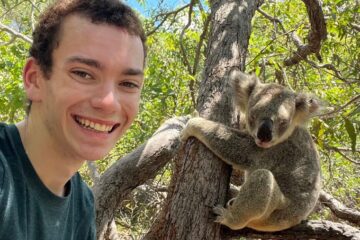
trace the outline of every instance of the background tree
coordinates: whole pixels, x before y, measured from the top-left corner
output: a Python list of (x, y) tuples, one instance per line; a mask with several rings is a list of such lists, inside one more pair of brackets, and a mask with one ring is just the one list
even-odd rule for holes
[[(322, 4), (314, 0), (296, 1), (216, 1), (204, 2), (194, 1), (169, 9), (164, 0), (157, 6), (148, 6), (143, 3), (148, 12), (144, 19), (149, 39), (149, 54), (145, 85), (140, 114), (132, 128), (107, 158), (97, 161), (97, 169), (92, 165), (82, 170), (82, 174), (90, 184), (97, 179), (94, 189), (97, 198), (98, 230), (100, 238), (137, 238), (151, 229), (145, 239), (222, 239), (240, 236), (289, 239), (304, 236), (321, 239), (330, 239), (337, 234), (350, 239), (358, 235), (360, 199), (359, 134), (360, 129), (359, 44), (359, 1), (324, 0)], [(323, 192), (317, 209), (311, 218), (344, 222), (342, 218), (355, 228), (349, 228), (344, 224), (310, 221), (290, 230), (272, 234), (261, 234), (250, 230), (232, 231), (213, 223), (210, 210), (213, 205), (224, 202), (231, 170), (196, 141), (181, 145), (178, 136), (187, 119), (183, 117), (171, 119), (163, 123), (167, 118), (189, 114), (196, 108), (201, 116), (235, 126), (237, 121), (227, 90), (227, 73), (233, 66), (249, 72), (254, 72), (267, 82), (277, 82), (298, 91), (313, 92), (335, 109), (310, 123), (310, 128), (321, 155), (324, 190), (332, 195)], [(21, 72), (27, 53), (36, 16), (49, 2), (44, 0), (39, 1), (2, 0), (0, 12), (0, 120), (14, 123), (24, 117)], [(154, 216), (162, 208), (156, 220)], [(162, 122), (163, 126), (154, 133)]]

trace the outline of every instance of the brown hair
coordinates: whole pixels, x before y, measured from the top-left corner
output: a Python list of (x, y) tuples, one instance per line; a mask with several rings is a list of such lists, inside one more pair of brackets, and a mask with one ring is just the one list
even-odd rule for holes
[[(37, 25), (33, 33), (33, 43), (30, 49), (30, 56), (35, 58), (46, 78), (49, 78), (52, 70), (52, 54), (54, 49), (59, 46), (61, 24), (67, 16), (74, 14), (78, 14), (87, 18), (93, 23), (98, 24), (107, 24), (126, 29), (127, 32), (132, 35), (139, 36), (142, 42), (144, 50), (144, 56), (146, 56), (146, 36), (140, 20), (132, 9), (118, 0), (57, 0), (44, 11), (41, 15)], [(27, 113), (29, 112), (31, 103), (30, 101), (27, 107)]]

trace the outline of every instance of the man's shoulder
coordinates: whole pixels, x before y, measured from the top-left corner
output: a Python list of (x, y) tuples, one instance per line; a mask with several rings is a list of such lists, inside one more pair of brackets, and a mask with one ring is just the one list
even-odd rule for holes
[(15, 127), (15, 126), (11, 124), (7, 124), (2, 122), (0, 122), (0, 151), (1, 151), (3, 147), (7, 146), (9, 142), (10, 141), (9, 136), (12, 132), (12, 128)]
[(94, 197), (92, 191), (89, 187), (84, 181), (79, 173), (77, 173), (73, 176), (72, 180), (74, 188), (73, 190), (76, 197), (80, 202), (81, 200), (81, 204), (87, 208), (94, 205)]
[(3, 212), (5, 201), (2, 201), (7, 198), (7, 197), (9, 186), (8, 187), (9, 182), (7, 179), (9, 176), (9, 168), (6, 157), (6, 153), (5, 149), (8, 144), (9, 141), (7, 139), (6, 129), (8, 128), (8, 125), (0, 122), (0, 215), (3, 215)]
[(6, 160), (5, 156), (4, 149), (8, 143), (8, 140), (6, 135), (6, 131), (8, 127), (8, 125), (4, 123), (0, 122), (0, 185), (4, 182), (3, 180), (5, 173), (5, 168)]
[(9, 125), (5, 123), (1, 122), (0, 123), (0, 141), (4, 138), (5, 138), (6, 131), (9, 127)]
[(82, 179), (79, 173), (76, 173), (72, 178), (73, 187), (72, 192), (75, 202), (76, 209), (75, 212), (75, 216), (79, 216), (80, 220), (78, 224), (77, 231), (76, 235), (82, 237), (82, 239), (95, 239), (96, 234), (95, 231), (95, 213), (94, 198), (93, 194), (91, 190), (88, 186)]

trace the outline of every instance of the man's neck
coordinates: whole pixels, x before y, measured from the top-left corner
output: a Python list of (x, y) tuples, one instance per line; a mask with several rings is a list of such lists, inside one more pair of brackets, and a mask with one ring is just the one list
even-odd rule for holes
[(74, 159), (62, 153), (56, 145), (55, 147), (54, 141), (39, 121), (33, 121), (30, 117), (25, 120), (17, 124), (16, 125), (19, 131), (24, 148), (37, 174), (46, 187), (54, 194), (60, 196), (64, 196), (65, 190), (65, 185), (81, 166), (85, 160)]

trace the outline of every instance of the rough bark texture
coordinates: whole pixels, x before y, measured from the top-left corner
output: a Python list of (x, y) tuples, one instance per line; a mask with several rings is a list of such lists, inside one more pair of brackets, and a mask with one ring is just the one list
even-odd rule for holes
[(360, 230), (345, 224), (331, 222), (329, 221), (306, 221), (292, 228), (282, 231), (269, 233), (257, 232), (253, 230), (247, 228), (242, 230), (236, 231), (232, 231), (223, 227), (222, 240), (230, 239), (239, 238), (239, 236), (253, 238), (270, 239), (274, 240), (281, 239), (302, 240), (309, 239), (332, 240), (343, 240), (347, 239), (352, 240), (360, 240)]
[(131, 153), (120, 159), (105, 172), (94, 186), (93, 191), (95, 196), (96, 212), (97, 217), (96, 221), (97, 233), (97, 239), (109, 239), (110, 228), (114, 215), (120, 204), (133, 189), (142, 184), (147, 180), (153, 178), (160, 169), (170, 160), (176, 155), (178, 147), (180, 146), (179, 133), (183, 128), (187, 120), (186, 117), (169, 119), (160, 127), (148, 141), (136, 149)]
[[(220, 230), (220, 225), (214, 223), (214, 217), (212, 213), (212, 207), (218, 204), (224, 204), (229, 181), (230, 167), (219, 160), (201, 144), (196, 139), (188, 141), (181, 155), (177, 157), (171, 186), (166, 205), (150, 231), (144, 238), (158, 240), (166, 239), (173, 240), (181, 240), (188, 239), (192, 240), (205, 239), (213, 240), (221, 239)], [(205, 69), (198, 100), (198, 111), (201, 116), (230, 125), (234, 117), (231, 115), (233, 111), (227, 81), (229, 71), (233, 68), (239, 68), (243, 70), (251, 31), (251, 20), (256, 10), (262, 1), (247, 0), (243, 1), (235, 1), (222, 0), (211, 2), (211, 18), (212, 26), (209, 41)]]
[(344, 219), (350, 222), (359, 226), (360, 226), (360, 212), (345, 206), (334, 198), (333, 196), (323, 191), (322, 191), (319, 199), (322, 204), (330, 208), (330, 209), (334, 214), (336, 216), (342, 219)]

